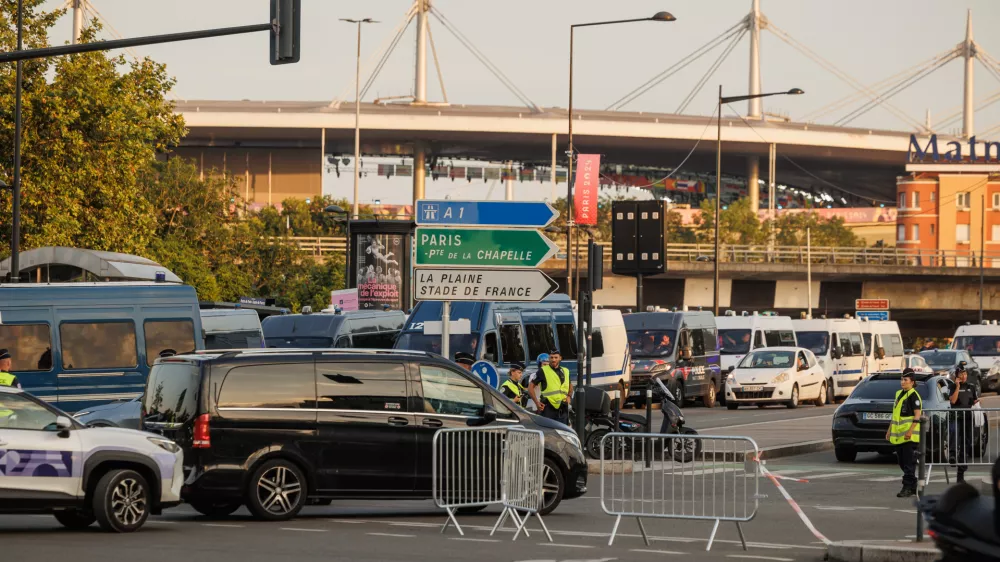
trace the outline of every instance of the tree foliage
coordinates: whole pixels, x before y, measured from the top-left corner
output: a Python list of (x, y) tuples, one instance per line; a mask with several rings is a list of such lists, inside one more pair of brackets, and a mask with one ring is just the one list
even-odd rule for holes
[[(864, 241), (852, 231), (840, 217), (824, 218), (814, 211), (802, 212), (785, 212), (777, 216), (774, 221), (766, 220), (761, 221), (756, 213), (751, 209), (749, 198), (743, 198), (721, 210), (720, 239), (723, 244), (744, 245), (766, 245), (773, 225), (776, 246), (802, 246), (806, 244), (806, 230), (811, 229), (812, 244), (816, 246), (841, 247), (857, 247), (864, 246)], [(698, 219), (695, 229), (698, 242), (707, 243), (714, 243), (715, 213), (715, 200), (711, 199), (702, 202)]]

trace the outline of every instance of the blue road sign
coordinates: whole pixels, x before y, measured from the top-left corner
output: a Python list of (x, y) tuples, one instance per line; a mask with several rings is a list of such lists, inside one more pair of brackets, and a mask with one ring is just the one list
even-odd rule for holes
[(416, 204), (416, 224), (422, 226), (498, 226), (536, 228), (545, 228), (558, 217), (557, 211), (547, 202), (535, 201), (516, 202), (512, 201), (464, 201), (442, 200), (418, 200)]
[(477, 361), (471, 368), (472, 372), (480, 378), (486, 383), (495, 389), (499, 388), (499, 376), (496, 367), (492, 364), (486, 361)]
[(889, 321), (889, 311), (856, 311), (856, 316), (859, 320), (863, 318), (871, 321)]

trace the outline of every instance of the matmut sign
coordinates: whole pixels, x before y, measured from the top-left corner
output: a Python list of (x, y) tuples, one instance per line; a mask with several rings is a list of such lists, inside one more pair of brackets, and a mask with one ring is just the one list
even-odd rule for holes
[[(908, 162), (913, 163), (935, 162), (977, 164), (1000, 163), (1000, 142), (979, 141), (974, 135), (966, 141), (951, 140), (940, 145), (937, 137), (934, 133), (922, 145), (916, 134), (911, 134), (908, 152)], [(947, 148), (943, 153), (942, 148)]]

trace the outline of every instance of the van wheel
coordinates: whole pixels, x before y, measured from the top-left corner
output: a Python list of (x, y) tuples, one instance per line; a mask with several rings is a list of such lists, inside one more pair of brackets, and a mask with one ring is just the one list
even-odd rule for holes
[(197, 500), (189, 502), (194, 509), (203, 515), (213, 518), (223, 518), (229, 516), (241, 507), (242, 503), (238, 501), (218, 501)]
[(298, 467), (288, 461), (277, 459), (265, 463), (257, 469), (250, 481), (247, 497), (247, 506), (256, 519), (275, 521), (288, 520), (294, 518), (305, 504), (308, 490), (304, 475)]
[(825, 382), (823, 382), (819, 393), (817, 398), (814, 403), (816, 407), (822, 407), (826, 404), (827, 394), (827, 387)]
[(707, 408), (711, 408), (715, 407), (716, 403), (716, 394), (715, 381), (710, 379), (708, 389), (704, 393), (702, 398), (704, 406)]
[(834, 394), (834, 388), (832, 379), (827, 381), (827, 402), (832, 404), (836, 402)]
[(135, 471), (126, 469), (109, 470), (99, 481), (93, 495), (93, 509), (98, 523), (103, 530), (121, 533), (136, 531), (143, 526), (150, 513), (150, 488), (144, 477)]
[(838, 462), (847, 462), (851, 463), (855, 462), (857, 454), (856, 448), (848, 447), (835, 447), (835, 456)]
[(683, 408), (687, 399), (683, 382), (678, 382), (676, 386), (676, 390), (672, 393), (675, 395), (675, 399), (674, 403), (680, 408)]
[(737, 410), (739, 407), (739, 403), (727, 402), (726, 407), (730, 410)]
[(81, 530), (90, 526), (96, 521), (96, 517), (92, 512), (76, 509), (68, 509), (54, 512), (55, 519), (66, 528), (74, 530)]
[(799, 389), (798, 385), (794, 385), (792, 391), (790, 400), (786, 404), (787, 408), (792, 409), (796, 409), (799, 405)]
[(561, 502), (564, 493), (565, 485), (565, 480), (562, 472), (560, 468), (553, 460), (546, 458), (543, 467), (543, 492), (542, 505), (538, 515), (547, 515), (556, 509)]

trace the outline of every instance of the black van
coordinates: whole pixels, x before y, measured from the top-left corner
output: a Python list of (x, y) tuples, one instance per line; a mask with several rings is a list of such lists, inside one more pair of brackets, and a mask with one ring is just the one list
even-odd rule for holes
[(645, 404), (645, 392), (651, 376), (667, 375), (666, 379), (679, 406), (699, 397), (706, 407), (714, 407), (724, 381), (721, 374), (720, 355), (715, 317), (709, 311), (678, 311), (674, 312), (652, 312), (629, 314), (623, 316), (628, 338), (631, 357), (631, 380), (629, 396), (626, 403)]
[(261, 322), (266, 348), (351, 348), (391, 349), (407, 318), (402, 311), (392, 310), (390, 311), (351, 311), (335, 313), (299, 314), (271, 316)]
[[(158, 360), (150, 373), (143, 404), (143, 428), (174, 440), (183, 447), (186, 480), (180, 495), (203, 515), (226, 516), (244, 505), (260, 520), (285, 520), (294, 517), (305, 504), (327, 503), (333, 499), (429, 499), (432, 495), (432, 439), (438, 428), (515, 424), (545, 432), (545, 493), (542, 513), (552, 512), (563, 498), (575, 498), (586, 492), (587, 464), (577, 436), (567, 426), (526, 412), (456, 364), (429, 353), (401, 350), (273, 350), (259, 349), (182, 355)], [(277, 489), (283, 495), (279, 502), (268, 492)]]

